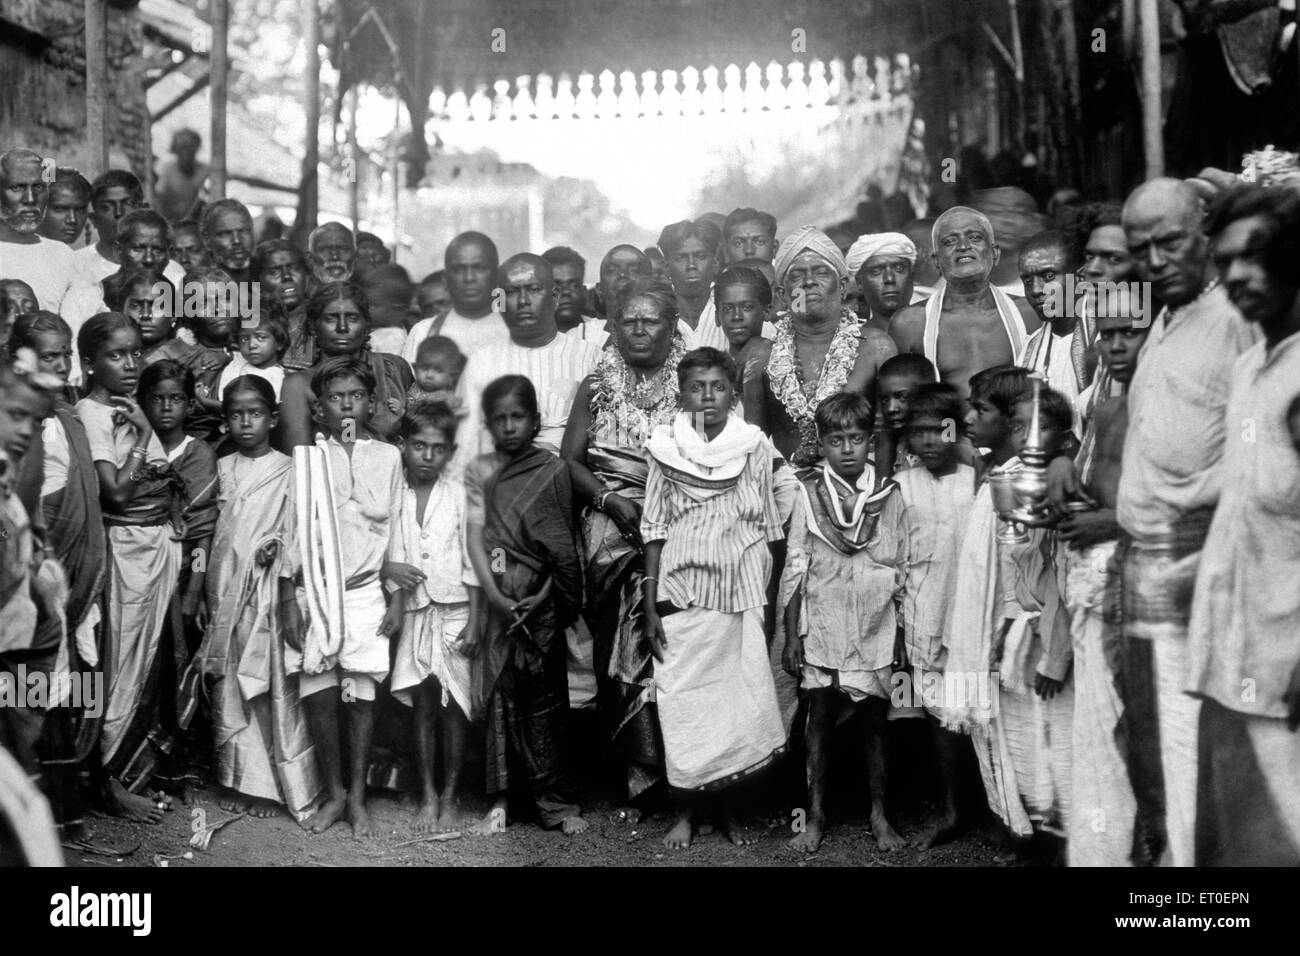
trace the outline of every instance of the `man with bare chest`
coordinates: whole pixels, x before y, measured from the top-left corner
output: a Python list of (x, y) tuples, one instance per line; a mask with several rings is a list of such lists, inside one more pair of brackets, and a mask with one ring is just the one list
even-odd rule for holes
[(955, 386), (965, 399), (969, 394), (969, 379), (977, 372), (994, 366), (1014, 364), (1029, 334), (1042, 324), (1025, 299), (1010, 295), (991, 285), (990, 277), (1001, 256), (988, 218), (973, 208), (958, 206), (948, 210), (934, 222), (932, 262), (947, 282), (943, 290), (925, 302), (900, 309), (890, 322), (889, 331), (900, 351), (922, 354), (937, 367), (942, 381)]
[(791, 309), (779, 315), (771, 352), (765, 371), (746, 383), (744, 399), (745, 417), (768, 433), (779, 452), (797, 467), (808, 467), (819, 458), (814, 416), (817, 406), (829, 396), (843, 391), (872, 396), (879, 365), (898, 351), (887, 333), (861, 324), (852, 311), (845, 308), (842, 301), (848, 282), (848, 266), (842, 253), (824, 233), (805, 225), (783, 240), (775, 259), (776, 276)]

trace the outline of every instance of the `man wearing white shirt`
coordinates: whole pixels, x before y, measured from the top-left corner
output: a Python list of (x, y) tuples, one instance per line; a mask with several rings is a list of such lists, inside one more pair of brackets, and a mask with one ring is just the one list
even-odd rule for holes
[(452, 301), (452, 309), (446, 316), (422, 319), (414, 325), (408, 335), (402, 354), (409, 364), (414, 364), (420, 343), (430, 336), (441, 335), (451, 338), (468, 357), (483, 352), (493, 352), (505, 346), (511, 339), (501, 315), (492, 305), (499, 261), (496, 247), (490, 238), (478, 232), (467, 232), (456, 236), (448, 246), (444, 258), (444, 269), (447, 285)]
[(37, 153), (24, 148), (15, 148), (0, 154), (0, 278), (20, 279), (30, 286), (36, 297), (40, 308), (59, 313), (77, 284), (78, 265), (75, 253), (63, 243), (45, 238), (38, 231), (45, 218), (49, 187), (44, 175), (45, 163)]
[(668, 275), (678, 299), (679, 325), (689, 349), (708, 346), (726, 351), (727, 340), (718, 323), (712, 293), (712, 282), (717, 266), (717, 251), (722, 239), (721, 229), (704, 217), (693, 221), (685, 220), (665, 226), (657, 240), (666, 262)]
[(536, 443), (558, 451), (578, 384), (594, 370), (601, 352), (592, 344), (558, 331), (554, 315), (553, 276), (549, 262), (539, 256), (525, 253), (510, 258), (501, 269), (500, 276), (504, 292), (506, 341), (496, 348), (474, 350), (461, 347), (469, 357), (457, 391), (468, 411), (452, 466), (461, 469), (477, 455), (492, 451), (492, 442), (484, 426), (480, 404), (482, 392), (490, 382), (506, 374), (526, 375), (536, 387), (542, 424)]

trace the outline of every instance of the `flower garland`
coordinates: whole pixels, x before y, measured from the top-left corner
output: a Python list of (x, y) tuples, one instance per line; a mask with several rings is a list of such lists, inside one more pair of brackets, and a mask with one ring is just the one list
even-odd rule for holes
[(790, 460), (797, 466), (803, 467), (814, 463), (818, 457), (816, 429), (814, 419), (815, 410), (825, 399), (843, 390), (850, 373), (856, 362), (859, 345), (859, 322), (853, 312), (843, 308), (840, 321), (811, 394), (801, 379), (795, 353), (794, 324), (789, 312), (781, 315), (776, 324), (775, 336), (768, 364), (768, 375), (773, 393), (799, 430), (800, 444)]
[(593, 373), (590, 407), (593, 423), (610, 427), (623, 437), (629, 446), (639, 448), (657, 425), (671, 422), (679, 407), (679, 392), (676, 368), (687, 350), (683, 337), (675, 331), (668, 356), (659, 373), (640, 381), (613, 344), (606, 347)]

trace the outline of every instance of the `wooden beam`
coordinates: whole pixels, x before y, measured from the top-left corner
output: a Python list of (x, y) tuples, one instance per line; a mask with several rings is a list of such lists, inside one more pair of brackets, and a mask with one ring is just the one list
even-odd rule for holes
[(190, 59), (190, 55), (187, 51), (180, 60), (173, 59), (169, 56), (164, 59), (160, 59), (153, 62), (143, 61), (143, 66), (147, 69), (157, 68), (161, 70), (159, 75), (145, 79), (144, 86), (146, 91), (183, 66)]
[(354, 84), (348, 93), (349, 105), (349, 112), (347, 129), (348, 155), (349, 165), (346, 170), (350, 173), (348, 180), (349, 214), (354, 234), (359, 230), (360, 200), (360, 163), (357, 139), (357, 126), (359, 102), (359, 88)]
[(107, 111), (109, 92), (107, 42), (107, 0), (84, 0), (85, 25), (86, 101), (87, 139), (90, 150), (88, 176), (91, 180), (109, 169), (109, 147), (107, 121)]
[(1141, 84), (1143, 119), (1143, 138), (1146, 163), (1146, 173), (1148, 180), (1164, 174), (1163, 119), (1161, 95), (1161, 59), (1158, 8), (1157, 0), (1139, 0), (1141, 65)]
[(156, 123), (161, 120), (192, 97), (206, 88), (210, 81), (211, 77), (210, 73), (205, 73), (196, 79), (192, 86), (180, 94), (167, 104), (151, 115), (151, 122)]
[(211, 73), (211, 109), (209, 179), (212, 200), (225, 198), (227, 174), (226, 125), (229, 66), (228, 39), (229, 11), (228, 0), (212, 0), (210, 9), (212, 22), (212, 45), (210, 53)]

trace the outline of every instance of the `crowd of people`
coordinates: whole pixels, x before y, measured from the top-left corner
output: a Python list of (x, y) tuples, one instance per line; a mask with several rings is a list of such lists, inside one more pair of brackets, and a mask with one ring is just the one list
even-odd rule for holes
[[(32, 778), (44, 796), (5, 804), (0, 856), (38, 860), (48, 834), (85, 838), (85, 807), (155, 823), (187, 787), (215, 785), (223, 809), (370, 835), (368, 803), (393, 713), (409, 727), (420, 832), (498, 833), (522, 816), (575, 837), (588, 828), (566, 727), (574, 709), (595, 710), (601, 760), (619, 772), (626, 822), (672, 807), (663, 843), (684, 849), (711, 819), (734, 844), (754, 842), (734, 797), (753, 778), (769, 808), (799, 808), (792, 849), (812, 853), (825, 838), (833, 737), (853, 733), (869, 780), (870, 828), (881, 849), (938, 844), (990, 819), (1015, 849), (1075, 865), (1300, 863), (1300, 277), (1300, 192), (1229, 181), (1152, 179), (1118, 203), (1078, 207), (1018, 245), (1016, 281), (994, 282), (1004, 252), (988, 215), (965, 205), (839, 246), (824, 233), (748, 207), (666, 225), (654, 248), (614, 245), (588, 287), (585, 261), (568, 247), (505, 257), (484, 233), (457, 235), (436, 271), (415, 283), (377, 237), (328, 222), (301, 248), (281, 237), (254, 244), (251, 213), (232, 198), (171, 217), (146, 206), (140, 180), (122, 169), (88, 180), (28, 149), (0, 152), (0, 779)], [(943, 810), (922, 833), (900, 835), (887, 769), (936, 760)], [(889, 758), (900, 717), (925, 727), (929, 746)], [(980, 807), (962, 799), (964, 774), (985, 796)]]

